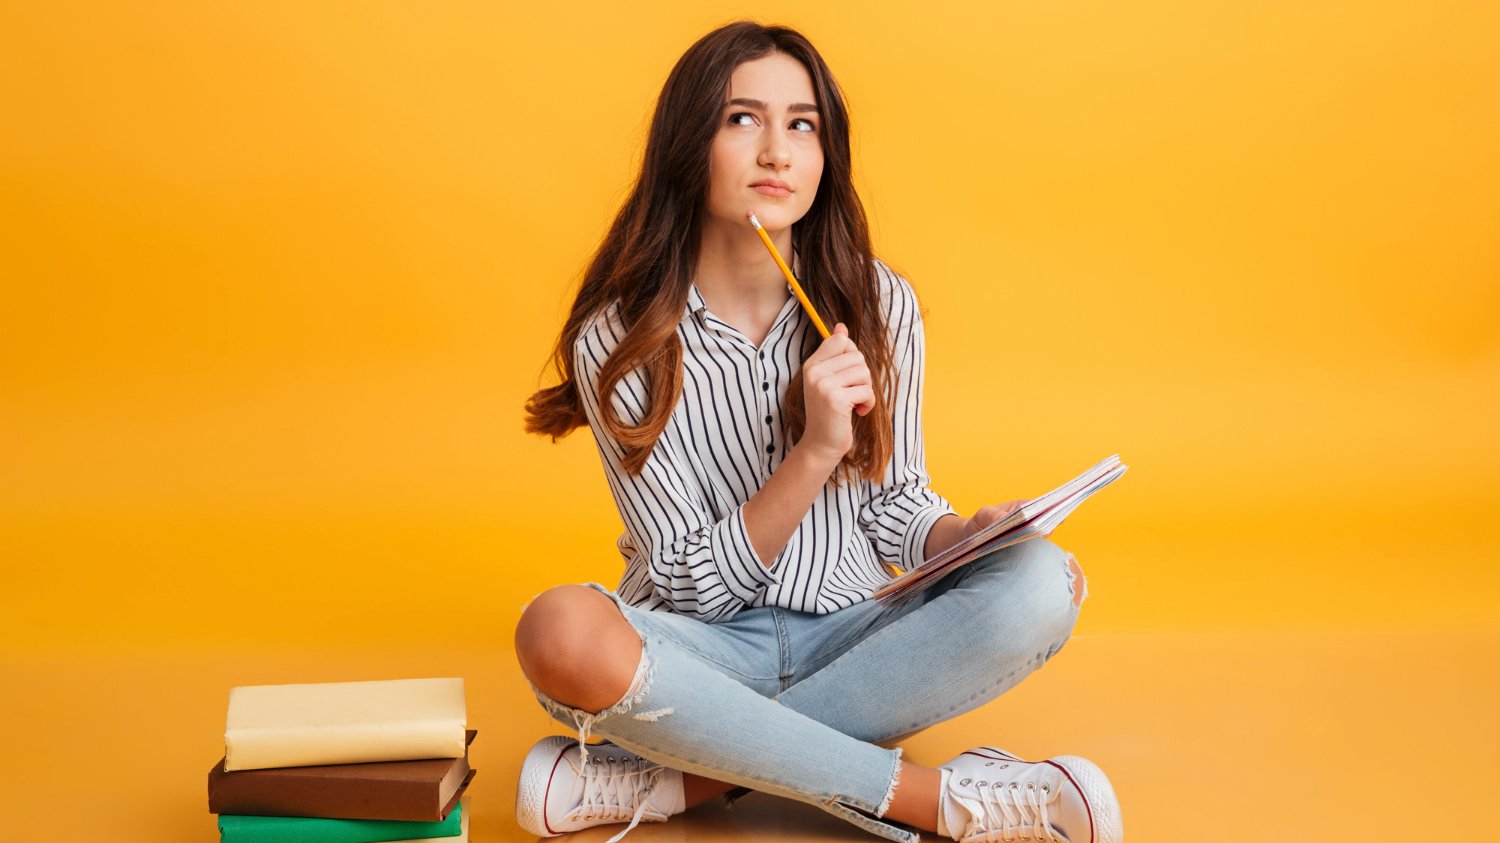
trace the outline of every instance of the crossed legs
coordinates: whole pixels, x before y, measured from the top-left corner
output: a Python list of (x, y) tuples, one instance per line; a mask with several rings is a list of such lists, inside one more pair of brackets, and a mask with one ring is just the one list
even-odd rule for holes
[[(885, 746), (958, 713), (977, 707), (1020, 681), (1060, 648), (1069, 633), (1083, 594), (1081, 573), (1072, 557), (1049, 543), (1038, 542), (1030, 551), (976, 562), (956, 586), (926, 605), (871, 634), (812, 675), (776, 697), (782, 705), (861, 740)], [(530, 604), (517, 627), (516, 650), (523, 671), (537, 689), (562, 705), (588, 712), (602, 712), (618, 704), (629, 692), (643, 657), (642, 637), (608, 596), (586, 586), (564, 585), (545, 592)], [(903, 761), (883, 817), (929, 831), (936, 831), (940, 771)], [(937, 684), (934, 694), (912, 706), (878, 706), (899, 711), (899, 716), (868, 714), (868, 695), (846, 693), (851, 685), (874, 676), (889, 685), (890, 672), (903, 664), (920, 665), (925, 675), (915, 687)], [(701, 804), (735, 785), (709, 777), (683, 773), (686, 806)], [(1017, 642), (1007, 660), (985, 661), (997, 640)], [(922, 658), (891, 659), (894, 653), (911, 654), (916, 647)], [(978, 639), (981, 647), (965, 649), (964, 642)], [(755, 696), (754, 690), (737, 685), (738, 691)]]

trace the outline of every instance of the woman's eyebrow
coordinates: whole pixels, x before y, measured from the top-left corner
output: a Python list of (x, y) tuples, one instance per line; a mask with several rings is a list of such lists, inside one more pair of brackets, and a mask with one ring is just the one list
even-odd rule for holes
[[(749, 98), (735, 98), (725, 103), (725, 108), (737, 105), (745, 106), (768, 112), (769, 108), (765, 102)], [(811, 112), (816, 113), (820, 110), (816, 105), (807, 103), (794, 103), (788, 106), (788, 112), (793, 113)]]

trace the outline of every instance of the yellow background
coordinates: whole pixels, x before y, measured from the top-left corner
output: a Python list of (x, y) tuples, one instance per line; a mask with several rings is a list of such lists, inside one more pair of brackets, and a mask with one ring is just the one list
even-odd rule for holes
[[(0, 13), (0, 550), (10, 719), (67, 710), (67, 725), (92, 716), (79, 697), (133, 688), (126, 665), (164, 659), (154, 682), (182, 681), (172, 658), (215, 667), (203, 693), (184, 702), (208, 733), (194, 734), (191, 788), (214, 759), (212, 726), (230, 684), (400, 676), (438, 665), (476, 681), (518, 675), (508, 650), (521, 603), (555, 582), (615, 582), (620, 526), (586, 430), (555, 445), (520, 429), (577, 280), (637, 172), (652, 103), (676, 57), (710, 28), (745, 15), (802, 29), (826, 56), (853, 111), (856, 182), (869, 212), (878, 253), (911, 280), (927, 309), (929, 466), (936, 488), (966, 514), (982, 505), (1038, 495), (1113, 452), (1132, 469), (1084, 506), (1055, 537), (1078, 556), (1091, 581), (1079, 637), (1265, 633), (1487, 635), (1500, 621), (1500, 10), (1483, 3), (13, 3)], [(464, 661), (381, 660), (379, 654), (463, 646), (483, 655)], [(376, 677), (275, 654), (349, 652)], [(506, 804), (501, 768), (519, 760), (496, 754), (490, 804)], [(24, 676), (53, 676), (53, 690), (27, 700)]]

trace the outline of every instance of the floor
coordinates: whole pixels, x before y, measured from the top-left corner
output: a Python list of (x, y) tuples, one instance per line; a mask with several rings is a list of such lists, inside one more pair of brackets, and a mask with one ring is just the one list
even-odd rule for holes
[[(1091, 757), (1110, 775), (1120, 796), (1129, 839), (1154, 843), (1337, 839), (1404, 840), (1427, 830), (1470, 836), (1488, 823), (1481, 798), (1497, 783), (1489, 765), (1500, 749), (1500, 730), (1492, 713), (1500, 687), (1500, 631), (1229, 633), (1076, 636), (1047, 667), (1000, 700), (907, 740), (907, 754), (918, 763), (938, 764), (971, 745), (994, 744), (1029, 758), (1068, 753)], [(206, 773), (222, 754), (222, 723), (228, 688), (235, 684), (453, 675), (466, 678), (471, 728), (475, 728), (472, 840), (484, 843), (530, 839), (512, 821), (518, 760), (533, 740), (563, 731), (536, 707), (509, 651), (385, 651), (352, 652), (92, 652), (0, 656), (3, 781), (7, 839), (209, 842), (218, 839), (205, 796)], [(636, 841), (771, 838), (791, 840), (864, 840), (868, 836), (810, 806), (753, 793), (728, 810), (715, 803), (631, 833)], [(602, 827), (575, 834), (575, 840), (601, 843), (618, 829)]]

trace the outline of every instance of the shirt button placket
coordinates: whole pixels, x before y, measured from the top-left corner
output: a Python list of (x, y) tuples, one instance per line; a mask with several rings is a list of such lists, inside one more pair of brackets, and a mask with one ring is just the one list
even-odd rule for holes
[[(769, 429), (773, 416), (769, 411), (774, 398), (770, 392), (770, 382), (764, 366), (765, 351), (757, 351), (756, 367), (762, 378), (762, 389), (765, 396), (767, 413), (765, 417)], [(774, 427), (767, 430), (765, 450), (767, 454), (766, 468), (769, 474), (771, 458), (775, 454)]]

